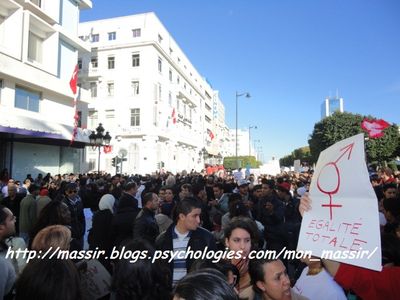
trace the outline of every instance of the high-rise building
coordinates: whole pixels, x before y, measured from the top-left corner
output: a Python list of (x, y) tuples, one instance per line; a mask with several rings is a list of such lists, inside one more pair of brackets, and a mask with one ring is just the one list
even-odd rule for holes
[[(91, 91), (92, 102), (89, 106), (89, 115), (88, 128), (93, 130), (100, 122), (113, 137), (112, 142), (113, 151), (107, 155), (103, 155), (101, 164), (108, 171), (112, 171), (112, 158), (122, 150), (126, 150), (127, 160), (122, 171), (133, 174), (138, 173), (143, 174), (153, 172), (161, 168), (174, 172), (193, 169), (200, 170), (204, 167), (204, 163), (216, 163), (221, 154), (220, 142), (226, 134), (224, 116), (224, 107), (217, 93), (199, 73), (154, 13), (146, 13), (135, 15), (80, 23), (79, 30), (79, 37), (91, 44), (91, 53), (80, 55), (79, 62), (81, 67), (79, 75), (81, 85)], [(88, 150), (89, 165), (95, 170), (97, 159), (97, 152)]]
[[(91, 51), (78, 37), (79, 10), (91, 8), (92, 4), (90, 0), (67, 1), (57, 0), (0, 0), (0, 169), (7, 168), (13, 178), (23, 180), (29, 172), (34, 177), (41, 173), (59, 174), (84, 171), (84, 153), (82, 149), (89, 141), (85, 131), (81, 129), (85, 124), (89, 97), (86, 91), (80, 90), (77, 105), (74, 104), (74, 96), (69, 83), (74, 71), (78, 57), (78, 50), (82, 53)], [(69, 147), (74, 128), (76, 110), (83, 123), (79, 124), (74, 143)]]
[(321, 106), (321, 119), (330, 116), (335, 112), (344, 112), (344, 105), (343, 98), (339, 98), (338, 96), (334, 97), (327, 97), (324, 101)]

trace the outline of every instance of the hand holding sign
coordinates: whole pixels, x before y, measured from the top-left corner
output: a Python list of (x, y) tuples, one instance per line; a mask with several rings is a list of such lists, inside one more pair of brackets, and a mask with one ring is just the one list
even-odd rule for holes
[[(312, 250), (314, 255), (376, 270), (381, 270), (381, 258), (379, 225), (377, 199), (370, 183), (364, 157), (364, 134), (360, 134), (337, 143), (324, 151), (320, 155), (313, 180), (310, 187), (310, 196), (313, 202), (313, 209), (304, 215), (300, 234), (298, 250)], [(303, 202), (300, 209), (304, 210), (308, 206)], [(359, 255), (366, 250), (370, 255)], [(329, 254), (336, 255), (329, 258)], [(329, 196), (329, 203), (326, 202)]]

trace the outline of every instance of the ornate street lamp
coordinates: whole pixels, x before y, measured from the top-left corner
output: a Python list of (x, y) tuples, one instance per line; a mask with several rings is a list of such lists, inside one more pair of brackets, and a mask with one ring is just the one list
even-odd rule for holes
[(89, 136), (89, 140), (93, 150), (97, 149), (98, 147), (98, 174), (100, 174), (100, 164), (101, 148), (105, 146), (109, 146), (112, 138), (109, 133), (108, 130), (105, 135), (103, 134), (105, 130), (100, 122), (99, 125), (96, 129), (96, 133), (94, 130)]

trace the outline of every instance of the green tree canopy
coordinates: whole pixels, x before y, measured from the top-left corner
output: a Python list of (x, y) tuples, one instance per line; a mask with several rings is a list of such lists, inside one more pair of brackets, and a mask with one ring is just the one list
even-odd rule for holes
[(289, 167), (294, 165), (294, 160), (295, 160), (299, 159), (302, 163), (307, 162), (305, 163), (311, 164), (313, 163), (311, 155), (309, 146), (305, 146), (305, 147), (298, 148), (293, 151), (290, 155), (284, 156), (284, 157), (280, 159), (280, 165)]
[[(361, 124), (364, 117), (358, 114), (344, 113), (336, 112), (331, 116), (326, 118), (315, 124), (314, 129), (309, 140), (309, 144), (312, 157), (316, 162), (320, 153), (320, 152), (337, 142), (344, 139), (363, 132), (366, 138), (368, 137), (368, 133), (364, 132), (361, 127)], [(396, 155), (400, 145), (400, 135), (397, 125), (391, 125), (390, 127), (384, 130), (384, 136), (376, 139), (369, 138), (366, 142), (366, 148), (367, 158), (369, 162), (376, 161), (381, 164), (385, 161), (393, 159)], [(367, 116), (368, 119), (376, 119), (375, 117)]]

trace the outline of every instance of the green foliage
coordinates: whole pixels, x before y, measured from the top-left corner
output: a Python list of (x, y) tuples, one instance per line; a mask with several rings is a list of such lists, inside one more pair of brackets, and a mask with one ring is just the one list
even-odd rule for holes
[[(368, 133), (364, 132), (361, 127), (361, 124), (364, 117), (358, 114), (344, 113), (336, 112), (331, 116), (326, 118), (315, 124), (313, 132), (310, 137), (309, 142), (310, 149), (313, 160), (317, 161), (320, 152), (339, 141), (357, 134), (360, 133), (364, 133), (365, 137), (368, 137)], [(397, 125), (392, 125), (384, 131), (384, 136), (380, 138), (374, 139), (371, 138), (366, 141), (366, 151), (368, 161), (377, 161), (380, 165), (385, 161), (393, 159), (400, 148), (400, 137)], [(376, 118), (369, 116), (366, 117), (370, 119), (376, 119)]]
[[(239, 156), (238, 158), (239, 162), (239, 165), (241, 161), (241, 165), (238, 166), (245, 169), (249, 163), (251, 168), (257, 168), (262, 164), (261, 162), (256, 160), (256, 157), (252, 156)], [(236, 163), (236, 157), (224, 157), (224, 161), (223, 164), (225, 169), (235, 169), (237, 168)]]
[(302, 163), (307, 162), (305, 163), (311, 164), (313, 163), (311, 154), (309, 146), (305, 146), (294, 150), (291, 154), (284, 157), (280, 159), (280, 165), (289, 167), (294, 165), (294, 160), (295, 160), (299, 159)]

